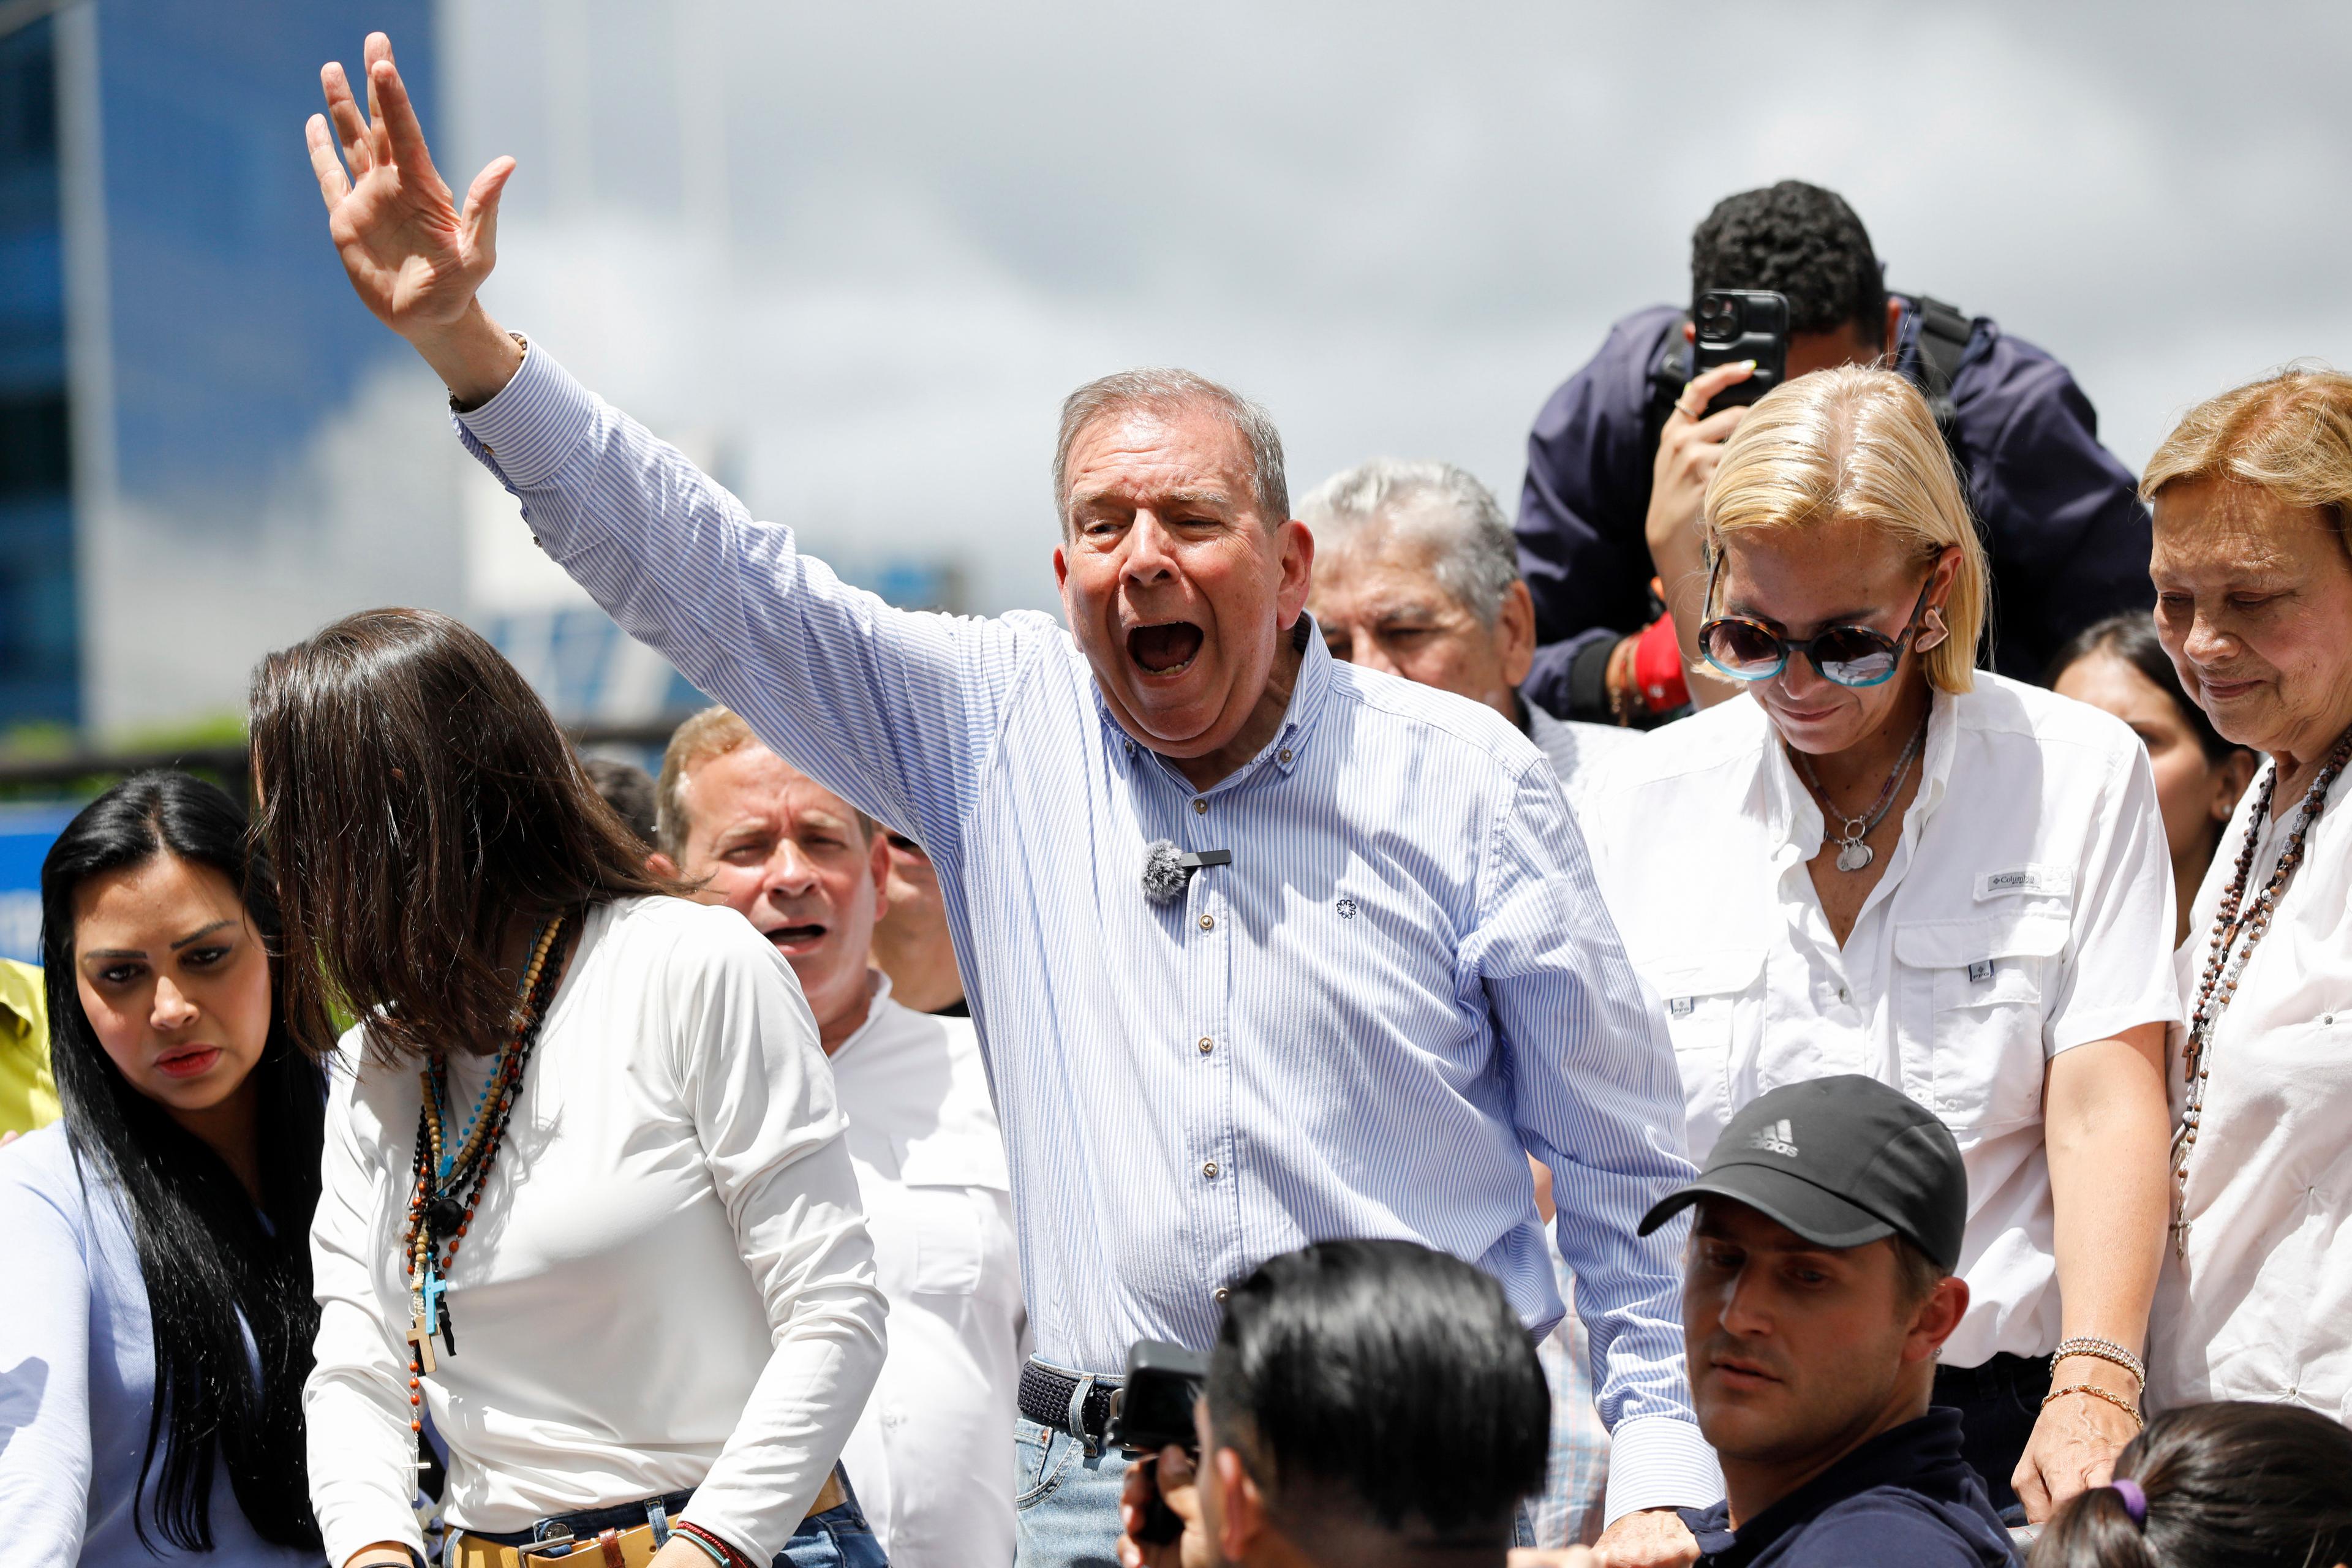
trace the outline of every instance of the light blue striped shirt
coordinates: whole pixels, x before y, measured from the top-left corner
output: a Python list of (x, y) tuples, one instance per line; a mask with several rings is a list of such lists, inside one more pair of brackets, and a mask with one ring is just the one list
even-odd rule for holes
[[(1538, 1333), (1562, 1314), (1523, 1150), (1553, 1170), (1561, 1251), (1573, 1268), (1617, 1455), (1609, 1510), (1711, 1500), (1720, 1483), (1689, 1413), (1679, 1326), (1680, 1226), (1639, 1240), (1633, 1226), (1654, 1200), (1688, 1178), (1677, 1068), (1601, 904), (1581, 841), (1544, 756), (1497, 713), (1465, 700), (1336, 662), (1310, 634), (1284, 728), (1255, 759), (1205, 792), (1128, 737), (1105, 709), (1084, 656), (1058, 622), (1032, 612), (991, 620), (902, 612), (845, 584), (667, 446), (589, 393), (535, 347), (510, 385), (458, 424), (468, 447), (519, 497), (540, 544), (628, 630), (742, 716), (782, 757), (924, 844), (935, 864), (1008, 1139), (1025, 1290), (1040, 1354), (1065, 1365), (1115, 1373), (1139, 1338), (1210, 1344), (1222, 1315), (1216, 1289), (1269, 1257), (1329, 1237), (1411, 1237), (1480, 1264)], [(1170, 905), (1148, 902), (1139, 882), (1149, 844), (1233, 852)]]

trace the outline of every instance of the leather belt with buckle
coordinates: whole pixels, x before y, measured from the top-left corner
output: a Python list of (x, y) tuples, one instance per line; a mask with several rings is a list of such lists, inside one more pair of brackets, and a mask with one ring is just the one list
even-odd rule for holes
[[(453, 1536), (446, 1562), (457, 1568), (546, 1568), (562, 1562), (574, 1568), (645, 1568), (671, 1536), (667, 1511), (658, 1499), (647, 1507), (647, 1522), (625, 1528), (607, 1528), (582, 1535), (560, 1521), (543, 1522), (533, 1531), (541, 1538), (512, 1545), (463, 1531)], [(841, 1506), (848, 1498), (837, 1472), (829, 1474), (807, 1513), (810, 1518)]]
[(1078, 1438), (1089, 1454), (1099, 1453), (1104, 1444), (1114, 1394), (1124, 1384), (1122, 1376), (1076, 1373), (1033, 1358), (1024, 1364), (1018, 1390), (1018, 1408), (1024, 1418)]

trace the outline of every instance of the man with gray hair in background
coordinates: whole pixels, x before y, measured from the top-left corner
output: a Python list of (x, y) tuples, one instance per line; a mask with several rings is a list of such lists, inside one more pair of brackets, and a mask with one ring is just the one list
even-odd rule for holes
[[(1530, 668), (1536, 644), (1533, 605), (1518, 567), (1514, 534), (1496, 500), (1474, 475), (1451, 463), (1380, 458), (1331, 476), (1303, 500), (1298, 511), (1318, 542), (1307, 607), (1333, 658), (1453, 692), (1504, 714), (1543, 752), (1573, 804), (1576, 778), (1607, 749), (1635, 738), (1631, 731), (1559, 720), (1527, 700), (1517, 689)], [(1564, 1300), (1572, 1310), (1538, 1348), (1552, 1395), (1551, 1440), (1545, 1489), (1534, 1507), (1535, 1544), (1548, 1548), (1590, 1542), (1601, 1526), (1610, 1435), (1596, 1408), (1590, 1371), (1591, 1345), (1574, 1305), (1572, 1273), (1553, 1244), (1547, 1248)], [(1553, 1221), (1549, 1172), (1533, 1165), (1539, 1213)]]
[(1572, 803), (1579, 774), (1610, 748), (1633, 738), (1630, 730), (1557, 719), (1519, 690), (1531, 668), (1537, 641), (1532, 600), (1519, 569), (1515, 535), (1496, 499), (1474, 475), (1451, 463), (1379, 458), (1331, 476), (1302, 500), (1299, 513), (1318, 542), (1307, 607), (1334, 658), (1456, 693), (1489, 706), (1507, 718), (1544, 752)]
[(681, 456), (490, 319), (479, 302), (510, 159), (488, 165), (459, 207), (436, 173), (383, 34), (367, 40), (369, 122), (335, 65), (308, 135), (334, 240), (356, 292), (442, 376), (467, 447), (518, 497), (538, 542), (630, 632), (744, 718), (772, 751), (865, 813), (906, 828), (933, 858), (1003, 1125), (1035, 1357), (1022, 1377), (1017, 1561), (1033, 1568), (1112, 1561), (1124, 1462), (1104, 1446), (1109, 1397), (1138, 1340), (1212, 1344), (1230, 1280), (1313, 1239), (1414, 1239), (1482, 1266), (1539, 1333), (1562, 1314), (1528, 1173), (1530, 1153), (1549, 1170), (1616, 1443), (1604, 1559), (1649, 1565), (1687, 1561), (1696, 1543), (1670, 1508), (1719, 1497), (1720, 1476), (1691, 1415), (1679, 1334), (1679, 1231), (1636, 1235), (1642, 1214), (1691, 1177), (1672, 1048), (1625, 956), (1548, 764), (1513, 726), (1473, 703), (1332, 660), (1305, 612), (1314, 539), (1289, 513), (1279, 437), (1263, 409), (1181, 371), (1131, 371), (1084, 385), (1065, 403), (1054, 463), (1055, 571), (1066, 625), (1028, 611), (989, 619), (905, 612), (846, 585)]

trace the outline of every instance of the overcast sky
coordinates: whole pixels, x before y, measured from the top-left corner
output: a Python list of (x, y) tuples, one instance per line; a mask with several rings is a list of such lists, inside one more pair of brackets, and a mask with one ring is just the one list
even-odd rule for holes
[(2298, 354), (2352, 365), (2352, 278), (2347, 270), (2352, 12), (2343, 7), (1422, 5), (772, 5), (750, 0), (445, 0), (443, 163), (457, 186), (495, 153), (520, 158), (488, 303), (616, 400), (719, 467), (760, 513), (800, 525), (812, 547), (853, 561), (897, 552), (960, 561), (979, 609), (1051, 604), (1048, 459), (1057, 400), (1079, 381), (1132, 363), (1183, 363), (1268, 403), (1287, 437), (1294, 493), (1375, 452), (1462, 461), (1515, 505), (1528, 418), (1622, 311), (1685, 293), (1688, 231), (1721, 195), (1794, 175), (1841, 190), (1864, 216), (1895, 287), (1933, 291), (2050, 348), (2075, 370), (2117, 455), (2137, 468), (2188, 402)]

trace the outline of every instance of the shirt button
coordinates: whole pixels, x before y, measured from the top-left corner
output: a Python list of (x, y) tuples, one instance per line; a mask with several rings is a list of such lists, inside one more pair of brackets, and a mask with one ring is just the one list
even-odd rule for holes
[(1293, 759), (1293, 752), (1288, 747), (1278, 751), (1278, 761), (1283, 763), (1289, 763)]
[(1202, 1055), (1210, 1054), (1213, 1049), (1213, 1040), (1212, 1037), (1205, 1036), (1199, 1038), (1197, 1045), (1197, 1048)]
[(1215, 1162), (1206, 1162), (1202, 1168), (1204, 1178), (1213, 1180), (1219, 1175), (1219, 1167)]
[(1846, 1003), (1851, 999), (1848, 988), (1843, 985), (1838, 988), (1836, 993), (1837, 998), (1841, 1003)]
[(1212, 916), (1204, 914), (1199, 918), (1199, 928), (1205, 931), (1213, 929), (1214, 921)]
[(1192, 803), (1196, 814), (1204, 814), (1208, 807), (1208, 803), (1202, 798), (1196, 797)]
[(1213, 1300), (1219, 1304), (1223, 1304), (1229, 1299), (1230, 1291), (1228, 1288), (1220, 1285), (1212, 1291)]

